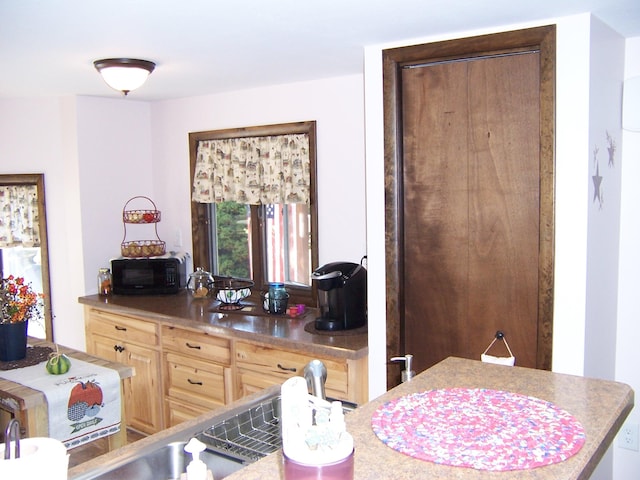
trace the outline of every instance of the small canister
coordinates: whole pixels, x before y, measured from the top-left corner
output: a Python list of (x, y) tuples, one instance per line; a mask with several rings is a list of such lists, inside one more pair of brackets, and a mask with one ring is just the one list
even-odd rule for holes
[(109, 268), (100, 268), (97, 279), (98, 281), (98, 294), (102, 296), (107, 296), (111, 295), (112, 291), (112, 275)]
[(286, 313), (288, 304), (289, 295), (284, 286), (284, 283), (279, 282), (269, 283), (269, 290), (265, 298), (264, 308), (268, 313), (281, 315)]
[(208, 297), (212, 294), (214, 281), (212, 275), (201, 267), (197, 267), (194, 273), (190, 274), (187, 286), (188, 290), (194, 298), (204, 298)]

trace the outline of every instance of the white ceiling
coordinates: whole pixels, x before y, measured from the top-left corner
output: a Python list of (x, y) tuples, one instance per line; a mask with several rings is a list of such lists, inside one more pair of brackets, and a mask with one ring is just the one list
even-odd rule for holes
[(112, 57), (131, 57), (151, 60), (157, 63), (156, 69), (144, 86), (130, 94), (131, 99), (154, 100), (200, 95), (260, 86), (351, 74), (363, 72), (363, 46), (436, 35), (548, 19), (590, 11), (625, 37), (640, 36), (640, 0), (239, 0), (0, 0), (0, 96), (85, 95), (116, 97), (120, 95), (105, 85), (92, 66), (93, 60)]

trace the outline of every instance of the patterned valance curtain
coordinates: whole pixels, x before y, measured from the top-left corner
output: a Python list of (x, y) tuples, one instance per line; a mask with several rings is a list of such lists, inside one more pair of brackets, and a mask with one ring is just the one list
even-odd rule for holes
[(308, 134), (288, 134), (284, 135), (209, 140), (198, 142), (192, 197), (193, 201), (201, 203), (220, 203), (226, 201), (233, 201), (245, 204), (278, 204), (309, 203), (310, 193), (310, 173), (309, 140)]
[(40, 247), (37, 189), (37, 185), (2, 185), (0, 189), (0, 248), (20, 246), (27, 247)]

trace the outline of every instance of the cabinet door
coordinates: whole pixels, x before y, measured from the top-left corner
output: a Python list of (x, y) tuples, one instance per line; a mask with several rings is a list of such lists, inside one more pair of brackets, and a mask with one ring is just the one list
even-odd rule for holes
[[(327, 369), (326, 394), (334, 398), (355, 401), (358, 400), (349, 398), (348, 371), (347, 363), (338, 359), (331, 359), (315, 356), (311, 356), (297, 352), (242, 342), (236, 342), (236, 364), (239, 372), (239, 390), (242, 395), (252, 391), (250, 384), (256, 385), (257, 377), (262, 377), (262, 384), (266, 386), (283, 383), (287, 379), (295, 375), (304, 376), (304, 368), (307, 363), (316, 358), (322, 361)], [(251, 377), (250, 383), (244, 384), (243, 378), (248, 382)]]
[(166, 427), (169, 428), (192, 419), (202, 414), (209, 412), (210, 409), (203, 407), (194, 406), (193, 404), (186, 404), (171, 398), (167, 398), (165, 402), (166, 416), (167, 414)]
[(166, 379), (166, 396), (179, 400), (184, 403), (189, 403), (211, 409), (225, 405), (227, 398), (225, 378), (229, 377), (228, 368), (208, 362), (204, 362), (187, 357), (183, 357), (169, 352), (165, 357), (165, 361), (167, 374)]
[(135, 375), (125, 382), (124, 399), (128, 427), (150, 434), (157, 432), (163, 428), (161, 410), (161, 393), (159, 364), (159, 353), (151, 349), (118, 341), (112, 338), (91, 334), (88, 338), (88, 350), (91, 354), (131, 366), (135, 368)]

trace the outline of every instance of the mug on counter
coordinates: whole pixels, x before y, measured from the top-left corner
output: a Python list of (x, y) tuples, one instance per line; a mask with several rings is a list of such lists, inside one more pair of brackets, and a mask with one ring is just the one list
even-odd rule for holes
[(266, 313), (281, 315), (285, 314), (287, 311), (289, 295), (287, 292), (282, 292), (276, 296), (271, 294), (274, 292), (267, 292), (262, 294), (263, 304), (263, 308)]

